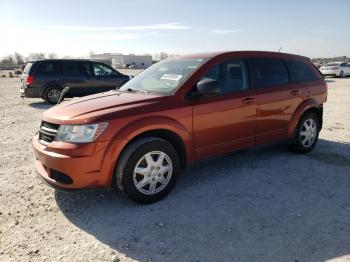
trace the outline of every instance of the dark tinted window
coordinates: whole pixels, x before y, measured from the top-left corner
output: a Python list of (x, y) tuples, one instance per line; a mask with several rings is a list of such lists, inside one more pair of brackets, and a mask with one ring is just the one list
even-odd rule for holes
[(282, 60), (278, 59), (260, 58), (255, 58), (250, 60), (252, 65), (252, 73), (254, 78), (255, 86), (259, 88), (260, 87), (266, 87), (271, 86), (289, 84), (289, 77), (287, 69)]
[(248, 89), (248, 77), (246, 64), (244, 60), (235, 59), (233, 60), (229, 60), (214, 66), (201, 78), (201, 80), (206, 79), (213, 79), (218, 81), (219, 89), (224, 93), (239, 91)]
[(39, 75), (48, 76), (53, 75), (57, 75), (58, 73), (58, 64), (54, 62), (42, 62), (38, 67), (36, 74)]
[(286, 61), (287, 65), (289, 69), (292, 81), (296, 83), (305, 82), (317, 80), (317, 78), (313, 71), (312, 70), (306, 63), (299, 61)]
[(87, 62), (65, 62), (64, 64), (63, 62), (63, 67), (62, 72), (63, 70), (63, 75), (68, 76), (90, 76), (92, 75), (91, 70), (91, 64)]

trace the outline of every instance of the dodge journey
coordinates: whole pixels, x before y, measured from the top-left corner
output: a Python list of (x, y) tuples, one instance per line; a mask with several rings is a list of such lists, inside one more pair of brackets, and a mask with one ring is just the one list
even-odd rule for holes
[(38, 134), (32, 139), (36, 160), (36, 168), (41, 178), (50, 185), (59, 189), (69, 190), (85, 188), (114, 187), (120, 190), (135, 201), (142, 203), (154, 202), (166, 196), (173, 188), (180, 170), (186, 168), (194, 161), (233, 151), (284, 140), (289, 142), (290, 148), (299, 153), (308, 153), (316, 146), (323, 119), (323, 106), (327, 98), (327, 86), (321, 74), (306, 57), (283, 53), (250, 51), (189, 55), (167, 59), (152, 66), (129, 81), (119, 89), (75, 99), (55, 106), (44, 113)]

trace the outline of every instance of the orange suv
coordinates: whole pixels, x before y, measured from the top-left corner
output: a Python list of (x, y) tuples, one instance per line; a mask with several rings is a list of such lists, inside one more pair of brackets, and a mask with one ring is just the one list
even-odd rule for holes
[(162, 61), (147, 69), (118, 89), (107, 92), (75, 99), (55, 106), (44, 112), (39, 132), (32, 141), (36, 158), (36, 168), (41, 177), (50, 185), (60, 189), (71, 189), (116, 186), (133, 200), (142, 203), (149, 203), (159, 200), (169, 193), (174, 186), (180, 169), (186, 168), (193, 161), (236, 150), (286, 139), (290, 141), (291, 148), (300, 153), (307, 153), (315, 147), (322, 125), (323, 105), (327, 97), (327, 85), (319, 72), (306, 57), (283, 53), (248, 51), (208, 54), (188, 55)]

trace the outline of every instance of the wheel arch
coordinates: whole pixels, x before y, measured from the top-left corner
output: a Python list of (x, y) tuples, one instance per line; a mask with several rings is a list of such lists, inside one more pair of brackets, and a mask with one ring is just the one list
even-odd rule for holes
[(295, 112), (290, 123), (288, 130), (288, 135), (290, 138), (294, 137), (294, 133), (299, 121), (302, 116), (308, 112), (312, 112), (316, 114), (318, 118), (320, 125), (320, 129), (322, 128), (323, 122), (323, 104), (319, 104), (315, 99), (308, 99), (301, 103)]
[(53, 82), (49, 82), (45, 84), (42, 88), (42, 98), (43, 100), (47, 89), (51, 87), (60, 87), (62, 90), (64, 87), (65, 86), (61, 83), (55, 81)]
[(108, 171), (109, 177), (105, 178), (108, 184), (112, 183), (112, 182), (116, 168), (121, 157), (130, 144), (141, 138), (150, 137), (162, 139), (170, 143), (179, 155), (181, 168), (186, 168), (193, 159), (193, 143), (191, 134), (183, 125), (175, 120), (165, 117), (152, 117), (150, 118), (143, 118), (127, 125), (116, 133), (106, 151), (105, 159), (106, 158), (111, 160)]
[(168, 142), (173, 146), (176, 151), (178, 155), (180, 160), (180, 164), (181, 168), (185, 169), (186, 168), (188, 163), (187, 158), (187, 153), (185, 145), (183, 141), (180, 136), (176, 133), (167, 129), (151, 129), (153, 130), (146, 131), (142, 133), (141, 133), (132, 139), (127, 145), (140, 138), (149, 137), (153, 137), (162, 139)]

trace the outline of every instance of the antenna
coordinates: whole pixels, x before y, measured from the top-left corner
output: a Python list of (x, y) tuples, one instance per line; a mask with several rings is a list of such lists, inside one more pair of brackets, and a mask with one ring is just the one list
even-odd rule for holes
[(279, 53), (282, 49), (282, 48), (281, 46), (278, 50)]

